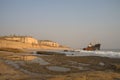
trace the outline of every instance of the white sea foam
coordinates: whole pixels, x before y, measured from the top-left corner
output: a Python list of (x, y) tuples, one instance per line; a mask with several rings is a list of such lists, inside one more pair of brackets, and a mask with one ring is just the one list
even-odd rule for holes
[(82, 50), (79, 52), (63, 52), (67, 55), (65, 56), (98, 56), (105, 57), (116, 58), (120, 58), (120, 52), (106, 51), (86, 51)]
[(62, 50), (46, 50), (49, 52), (57, 52), (61, 54), (66, 54), (66, 56), (98, 56), (103, 57), (116, 58), (120, 58), (120, 50), (116, 51), (112, 50), (107, 51), (109, 50), (105, 51), (100, 51), (102, 50), (98, 51), (89, 51), (81, 50), (77, 50), (65, 52)]

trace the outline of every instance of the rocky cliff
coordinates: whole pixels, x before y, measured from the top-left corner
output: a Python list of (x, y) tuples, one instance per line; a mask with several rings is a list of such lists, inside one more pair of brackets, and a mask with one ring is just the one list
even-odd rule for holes
[(55, 42), (48, 40), (40, 40), (37, 42), (41, 45), (53, 47), (60, 47), (60, 43), (59, 45), (57, 42)]
[(67, 47), (64, 47), (59, 44), (56, 42), (55, 42), (48, 40), (38, 40), (32, 37), (28, 36), (3, 36), (5, 37), (0, 37), (0, 48), (16, 48), (23, 49), (28, 48), (26, 49), (31, 48), (33, 48), (37, 49), (41, 48), (46, 49), (53, 49), (62, 48), (66, 48), (67, 50)]
[(22, 49), (23, 48), (40, 48), (39, 45), (35, 44), (24, 43), (20, 42), (12, 41), (1, 39), (0, 40), (0, 48), (18, 48)]
[(9, 40), (9, 41), (13, 41), (25, 43), (36, 44), (38, 44), (38, 40), (37, 40), (34, 38), (30, 36), (8, 36), (6, 37), (2, 37), (2, 39)]

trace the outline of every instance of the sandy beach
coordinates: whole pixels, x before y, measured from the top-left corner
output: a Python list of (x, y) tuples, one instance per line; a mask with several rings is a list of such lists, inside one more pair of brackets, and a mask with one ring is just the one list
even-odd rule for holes
[(49, 54), (51, 55), (45, 54), (40, 54), (36, 55), (31, 53), (32, 52), (16, 53), (10, 52), (0, 51), (0, 80), (120, 80), (120, 59), (111, 58), (103, 57), (97, 57), (91, 56), (87, 57), (87, 56), (82, 57), (78, 56), (69, 56), (54, 54)]

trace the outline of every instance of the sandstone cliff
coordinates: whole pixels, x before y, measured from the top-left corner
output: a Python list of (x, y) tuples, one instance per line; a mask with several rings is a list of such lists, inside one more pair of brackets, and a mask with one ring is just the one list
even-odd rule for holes
[(38, 44), (38, 41), (34, 38), (30, 36), (8, 36), (6, 37), (1, 37), (1, 38), (6, 40), (19, 42), (26, 43), (34, 44)]
[(55, 42), (48, 40), (38, 40), (32, 37), (28, 36), (3, 36), (5, 37), (0, 37), (0, 48), (11, 48), (26, 49), (30, 48), (35, 49), (33, 48), (38, 49), (59, 49), (57, 48), (61, 49), (65, 48), (68, 49), (68, 47), (61, 46), (61, 45), (56, 42)]
[(52, 47), (60, 47), (60, 43), (59, 45), (57, 42), (55, 42), (48, 40), (40, 40), (37, 42), (41, 45)]

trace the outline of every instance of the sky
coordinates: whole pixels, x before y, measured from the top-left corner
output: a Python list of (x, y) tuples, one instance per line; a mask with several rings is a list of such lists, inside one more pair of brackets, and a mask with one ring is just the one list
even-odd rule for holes
[(66, 45), (73, 48), (82, 48), (87, 46), (90, 42), (93, 43), (101, 43), (101, 48), (106, 49), (120, 49), (120, 0), (0, 0), (0, 36), (8, 35), (12, 35), (14, 34), (19, 35), (32, 36), (37, 39), (42, 40), (51, 40), (59, 43), (63, 45)]

